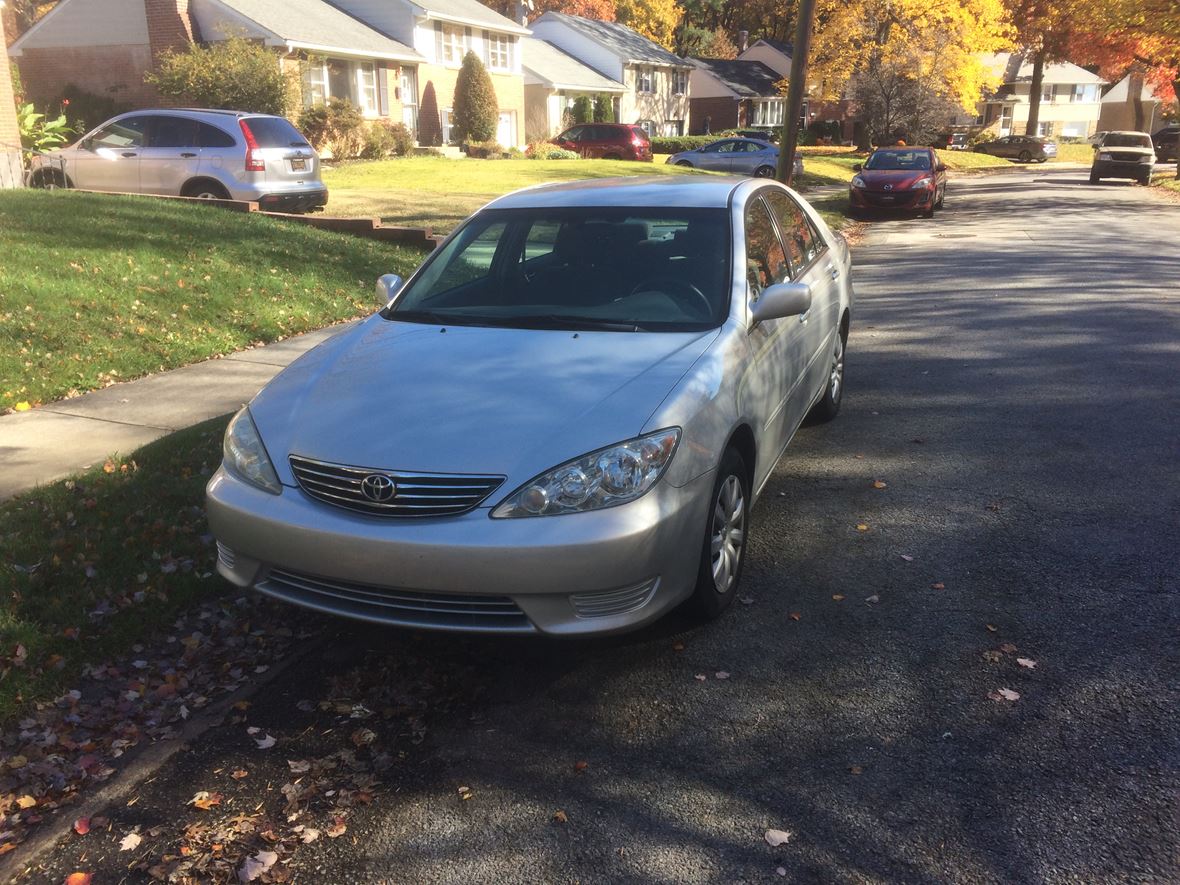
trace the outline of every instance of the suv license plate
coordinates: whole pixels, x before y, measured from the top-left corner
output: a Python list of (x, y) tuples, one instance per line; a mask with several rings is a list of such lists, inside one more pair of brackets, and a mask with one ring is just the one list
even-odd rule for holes
[(296, 158), (291, 160), (291, 165), (292, 171), (306, 171), (306, 160), (303, 158)]

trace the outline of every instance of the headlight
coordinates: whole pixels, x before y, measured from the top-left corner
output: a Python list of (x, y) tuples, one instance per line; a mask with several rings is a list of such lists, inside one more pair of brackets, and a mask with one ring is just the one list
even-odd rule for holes
[(669, 428), (596, 451), (559, 466), (533, 479), (511, 495), (493, 511), (492, 518), (508, 518), (554, 515), (588, 511), (630, 502), (642, 496), (654, 486), (671, 460), (680, 437), (680, 428)]
[(930, 177), (925, 177), (916, 181), (912, 184), (911, 189), (930, 188), (933, 184), (933, 179)]
[(248, 409), (244, 406), (227, 426), (223, 447), (225, 465), (242, 479), (250, 484), (274, 494), (281, 494), (281, 485)]
[(1112, 155), (1108, 152), (1099, 152), (1097, 159), (1103, 161), (1109, 161), (1112, 159)]
[(860, 175), (855, 175), (851, 182), (851, 186), (854, 188), (863, 189), (867, 186), (864, 180)]

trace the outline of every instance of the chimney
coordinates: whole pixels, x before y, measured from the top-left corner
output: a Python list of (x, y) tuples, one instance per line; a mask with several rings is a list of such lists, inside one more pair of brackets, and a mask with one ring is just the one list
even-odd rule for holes
[(749, 34), (748, 30), (739, 30), (737, 35), (738, 37), (738, 46), (739, 52), (745, 52), (749, 47)]
[(182, 51), (199, 38), (189, 11), (189, 0), (144, 0), (149, 39), (149, 44), (153, 67), (160, 54), (168, 49)]

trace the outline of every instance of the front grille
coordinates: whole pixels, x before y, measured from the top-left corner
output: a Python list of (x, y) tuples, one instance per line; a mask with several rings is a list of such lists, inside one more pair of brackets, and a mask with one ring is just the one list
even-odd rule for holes
[(220, 541), (216, 541), (216, 546), (219, 560), (228, 570), (234, 570), (236, 557), (234, 551)]
[(1143, 159), (1144, 155), (1139, 153), (1131, 152), (1123, 152), (1111, 151), (1111, 159), (1116, 162), (1121, 162), (1138, 163)]
[(901, 191), (884, 193), (872, 192), (865, 192), (864, 195), (871, 204), (883, 207), (904, 207), (911, 204), (916, 194), (911, 191)]
[(628, 613), (641, 608), (648, 603), (654, 594), (659, 579), (652, 579), (641, 584), (617, 590), (590, 593), (574, 594), (570, 598), (578, 617), (584, 618), (603, 617)]
[(255, 589), (269, 596), (325, 612), (385, 624), (427, 628), (510, 633), (535, 633), (533, 625), (511, 598), (500, 596), (456, 595), (405, 590), (316, 577), (272, 568)]
[[(477, 475), (415, 474), (397, 471), (327, 463), (294, 455), (288, 458), (295, 477), (303, 491), (317, 500), (360, 513), (393, 517), (424, 517), (462, 514), (475, 508), (505, 480), (503, 476)], [(364, 481), (372, 476), (391, 480), (395, 488), (388, 500), (374, 500), (364, 493)]]

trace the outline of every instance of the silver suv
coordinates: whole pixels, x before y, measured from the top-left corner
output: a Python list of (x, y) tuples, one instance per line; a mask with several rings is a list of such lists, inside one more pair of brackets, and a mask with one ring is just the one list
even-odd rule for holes
[(263, 209), (281, 211), (310, 211), (326, 205), (328, 193), (320, 177), (320, 162), (313, 148), (291, 123), (282, 117), (222, 110), (165, 109), (136, 111), (117, 116), (88, 133), (74, 145), (35, 157), (27, 178), (32, 187), (73, 187), (85, 190), (257, 201)]

